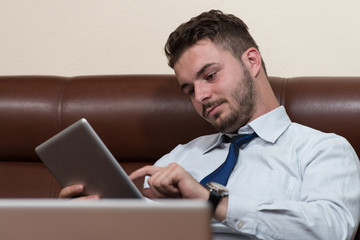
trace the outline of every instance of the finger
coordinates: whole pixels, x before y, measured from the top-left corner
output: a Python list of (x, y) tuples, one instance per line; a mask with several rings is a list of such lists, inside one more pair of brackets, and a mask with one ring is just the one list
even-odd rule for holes
[(74, 185), (66, 187), (61, 190), (59, 194), (59, 198), (70, 198), (83, 193), (83, 192), (85, 188), (83, 185), (79, 184), (75, 185)]
[(141, 191), (143, 195), (144, 196), (150, 199), (158, 198), (151, 189), (152, 188), (146, 188)]
[(81, 200), (99, 200), (100, 198), (100, 196), (98, 195), (88, 195), (90, 196), (85, 196), (79, 197), (75, 199), (74, 200), (74, 201)]
[(148, 165), (148, 166), (143, 167), (135, 171), (129, 175), (129, 178), (133, 181), (137, 179), (142, 178), (146, 176), (151, 176), (158, 172), (158, 171), (162, 169), (161, 167), (152, 166)]
[(177, 197), (181, 197), (181, 195), (177, 185), (178, 183), (176, 175), (177, 170), (176, 170), (178, 167), (177, 163), (176, 165), (171, 164), (163, 168), (155, 173), (148, 179), (148, 183), (150, 186), (152, 190), (157, 197), (166, 197), (170, 198)]
[(177, 188), (168, 183), (168, 181), (163, 179), (159, 179), (159, 180), (154, 176), (148, 180), (148, 181), (152, 194), (158, 198), (166, 198), (179, 197), (179, 192)]

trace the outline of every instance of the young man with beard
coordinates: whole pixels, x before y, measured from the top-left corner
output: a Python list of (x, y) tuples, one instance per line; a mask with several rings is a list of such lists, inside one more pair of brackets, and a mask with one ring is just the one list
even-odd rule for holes
[[(185, 198), (210, 200), (214, 207), (214, 217), (218, 222), (214, 227), (214, 239), (351, 239), (359, 223), (360, 207), (360, 170), (358, 157), (348, 142), (343, 138), (334, 134), (328, 134), (291, 122), (284, 108), (278, 104), (268, 80), (266, 71), (258, 47), (249, 33), (246, 25), (237, 17), (213, 10), (204, 13), (179, 26), (169, 37), (165, 50), (170, 65), (174, 70), (183, 92), (189, 96), (197, 113), (214, 126), (221, 133), (200, 137), (184, 145), (180, 145), (156, 162), (155, 166), (146, 166), (132, 173), (129, 178), (134, 179), (146, 176), (144, 195), (150, 198)], [(227, 157), (231, 144), (224, 140), (237, 135), (246, 135), (247, 140), (236, 148), (241, 149), (229, 177), (209, 175), (222, 164)], [(71, 186), (62, 190), (59, 197), (68, 197), (82, 192), (83, 186)]]

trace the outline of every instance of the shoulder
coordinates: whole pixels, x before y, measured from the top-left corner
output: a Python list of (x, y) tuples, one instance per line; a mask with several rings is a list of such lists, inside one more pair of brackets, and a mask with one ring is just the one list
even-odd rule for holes
[(313, 161), (318, 159), (322, 159), (322, 161), (328, 161), (331, 159), (338, 161), (350, 161), (358, 165), (359, 160), (355, 151), (349, 142), (343, 137), (334, 133), (327, 133), (296, 123), (292, 123), (289, 127), (286, 138), (290, 143), (289, 139), (293, 138), (294, 139), (293, 143), (299, 155), (308, 164)]
[(296, 123), (291, 123), (291, 124), (288, 130), (288, 134), (295, 135), (296, 135), (298, 139), (314, 144), (319, 144), (327, 142), (335, 142), (339, 144), (346, 145), (350, 146), (350, 143), (343, 137), (334, 133), (326, 133), (307, 126)]

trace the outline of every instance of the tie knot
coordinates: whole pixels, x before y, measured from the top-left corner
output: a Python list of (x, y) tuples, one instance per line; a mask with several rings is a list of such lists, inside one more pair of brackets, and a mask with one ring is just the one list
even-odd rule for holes
[(251, 134), (245, 134), (237, 135), (233, 137), (230, 137), (226, 135), (224, 135), (225, 137), (224, 141), (228, 143), (233, 143), (239, 146), (240, 146), (250, 141), (258, 135), (255, 132)]
[(225, 135), (224, 136), (226, 142), (231, 142), (228, 155), (224, 163), (211, 173), (204, 178), (202, 179), (200, 183), (205, 187), (207, 182), (208, 183), (212, 181), (219, 183), (225, 186), (226, 186), (227, 183), (230, 175), (237, 161), (239, 154), (240, 146), (250, 141), (257, 136), (256, 132), (251, 134), (245, 135), (239, 135), (231, 138)]

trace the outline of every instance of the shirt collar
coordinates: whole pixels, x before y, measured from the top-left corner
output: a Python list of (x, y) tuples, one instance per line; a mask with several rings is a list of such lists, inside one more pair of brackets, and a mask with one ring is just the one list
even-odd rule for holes
[(226, 135), (222, 133), (218, 133), (218, 135), (213, 144), (209, 144), (211, 145), (205, 149), (203, 153), (204, 154), (205, 154), (210, 151), (217, 147), (218, 146), (223, 142), (223, 136)]
[[(281, 136), (291, 123), (291, 121), (286, 112), (285, 107), (281, 106), (263, 115), (244, 126), (239, 129), (238, 134), (250, 134), (256, 132), (259, 137), (264, 140), (268, 142), (275, 143), (277, 139)], [(217, 139), (209, 147), (205, 149), (204, 154), (210, 151), (220, 145), (223, 141), (224, 133), (219, 133)]]
[(254, 120), (239, 130), (239, 134), (242, 133), (242, 129), (249, 126), (256, 132), (259, 137), (268, 142), (275, 143), (278, 138), (284, 133), (291, 123), (291, 121), (286, 112), (285, 107), (281, 106), (269, 112)]

